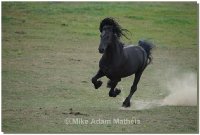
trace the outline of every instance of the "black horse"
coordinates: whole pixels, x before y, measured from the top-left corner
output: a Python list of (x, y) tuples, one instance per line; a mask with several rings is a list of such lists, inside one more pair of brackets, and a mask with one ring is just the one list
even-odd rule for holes
[(105, 76), (110, 79), (107, 84), (108, 85), (106, 86), (110, 88), (109, 95), (111, 97), (116, 97), (122, 91), (119, 89), (115, 88), (119, 81), (121, 81), (121, 78), (129, 76), (133, 74), (135, 74), (135, 78), (132, 86), (131, 87), (130, 93), (123, 103), (123, 107), (130, 107), (130, 100), (132, 96), (137, 89), (137, 85), (144, 70), (147, 66), (147, 65), (151, 63), (152, 58), (151, 55), (151, 51), (153, 47), (153, 44), (146, 41), (139, 41), (138, 46), (124, 46), (124, 45), (120, 40), (121, 36), (126, 36), (124, 32), (129, 30), (124, 29), (112, 18), (106, 18), (101, 21), (99, 29), (101, 33), (100, 37), (101, 37), (99, 48), (99, 53), (103, 53), (102, 57), (99, 62), (99, 69), (96, 75), (91, 80), (94, 85), (95, 89), (97, 89), (102, 85), (102, 81), (98, 80), (100, 78), (104, 76)]

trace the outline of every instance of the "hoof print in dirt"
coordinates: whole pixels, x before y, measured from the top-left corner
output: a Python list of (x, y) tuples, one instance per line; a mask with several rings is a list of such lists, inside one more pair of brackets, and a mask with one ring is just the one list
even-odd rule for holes
[(61, 114), (65, 114), (78, 115), (88, 116), (90, 115), (78, 112), (73, 111), (73, 109), (71, 107), (69, 110), (70, 112), (69, 113), (65, 113), (65, 112)]

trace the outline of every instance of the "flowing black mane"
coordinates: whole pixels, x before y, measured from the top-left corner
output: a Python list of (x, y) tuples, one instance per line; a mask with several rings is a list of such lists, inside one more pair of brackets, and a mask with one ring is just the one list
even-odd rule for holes
[(125, 33), (123, 32), (128, 32), (128, 30), (127, 29), (123, 29), (113, 18), (108, 18), (110, 17), (103, 19), (100, 24), (99, 29), (101, 33), (103, 29), (103, 28), (105, 25), (109, 25), (113, 26), (114, 33), (116, 33), (119, 38), (122, 36), (126, 37), (128, 39)]

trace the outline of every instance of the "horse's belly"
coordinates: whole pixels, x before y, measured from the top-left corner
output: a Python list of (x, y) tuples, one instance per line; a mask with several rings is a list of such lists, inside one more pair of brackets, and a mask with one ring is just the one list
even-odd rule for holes
[(112, 80), (119, 79), (130, 76), (136, 72), (132, 71), (132, 73), (129, 69), (129, 71), (123, 70), (120, 70), (116, 71), (108, 72), (106, 73), (106, 77), (107, 77)]
[(110, 79), (113, 80), (119, 79), (122, 78), (120, 74), (118, 73), (120, 72), (115, 71), (111, 71), (111, 70), (107, 72), (105, 72), (105, 76)]

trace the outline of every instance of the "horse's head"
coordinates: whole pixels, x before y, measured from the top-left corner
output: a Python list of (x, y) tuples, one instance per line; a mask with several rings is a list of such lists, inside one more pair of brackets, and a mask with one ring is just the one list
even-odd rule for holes
[(112, 18), (106, 18), (102, 20), (100, 24), (99, 29), (101, 33), (100, 38), (101, 36), (100, 40), (99, 51), (100, 53), (104, 53), (107, 48), (109, 48), (109, 46), (113, 44), (116, 39), (120, 39), (121, 36), (125, 36), (127, 38), (123, 31), (127, 31), (126, 29), (122, 29), (120, 25)]
[(113, 39), (114, 35), (113, 28), (113, 26), (109, 25), (105, 25), (102, 30), (101, 34), (100, 35), (100, 40), (99, 51), (100, 53), (104, 53), (105, 50), (111, 45), (112, 45), (114, 37)]

